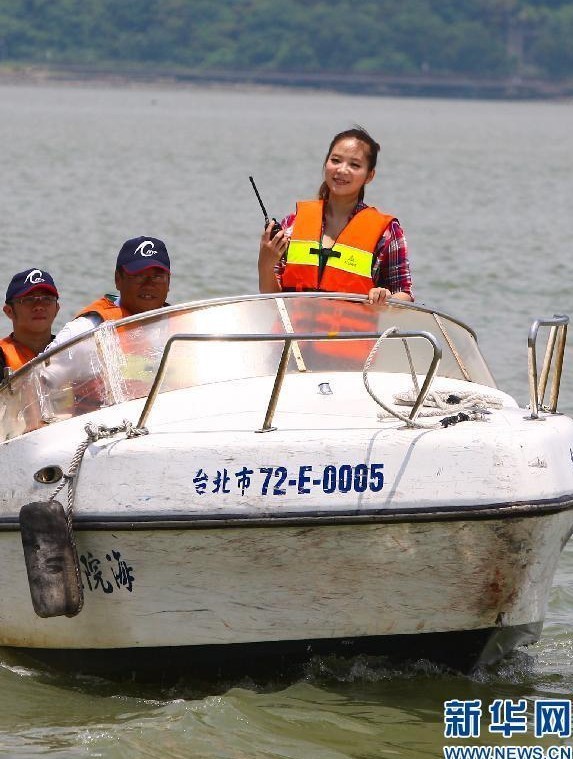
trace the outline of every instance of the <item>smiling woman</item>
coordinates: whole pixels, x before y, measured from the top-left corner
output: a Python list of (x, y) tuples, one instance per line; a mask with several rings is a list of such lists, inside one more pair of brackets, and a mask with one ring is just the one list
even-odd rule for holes
[(15, 371), (42, 352), (53, 338), (51, 331), (54, 320), (59, 310), (58, 293), (52, 277), (48, 272), (33, 268), (15, 274), (7, 289), (3, 311), (12, 322), (13, 330), (11, 334), (0, 341), (0, 369), (3, 373), (6, 368)]
[(282, 290), (303, 291), (311, 290), (360, 293), (367, 295), (370, 303), (384, 303), (388, 297), (411, 301), (411, 281), (405, 236), (397, 219), (391, 214), (382, 213), (364, 203), (364, 188), (373, 180), (380, 146), (363, 128), (357, 127), (337, 134), (330, 144), (323, 167), (324, 179), (318, 194), (318, 200), (297, 203), (296, 214), (285, 217), (281, 223), (281, 230), (274, 234), (270, 223), (261, 236), (259, 255), (259, 288), (261, 292), (278, 292)]

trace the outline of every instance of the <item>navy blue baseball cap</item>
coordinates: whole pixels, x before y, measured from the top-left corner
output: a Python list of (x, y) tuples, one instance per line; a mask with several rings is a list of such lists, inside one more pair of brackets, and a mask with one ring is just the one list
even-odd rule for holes
[(52, 276), (46, 271), (36, 268), (32, 268), (15, 274), (8, 286), (6, 293), (6, 302), (22, 297), (38, 289), (42, 289), (51, 292), (58, 298), (59, 295)]
[(156, 238), (145, 236), (140, 236), (126, 241), (123, 245), (118, 255), (117, 259), (116, 268), (121, 269), (130, 274), (136, 273), (151, 267), (158, 267), (170, 272), (170, 259), (164, 242)]

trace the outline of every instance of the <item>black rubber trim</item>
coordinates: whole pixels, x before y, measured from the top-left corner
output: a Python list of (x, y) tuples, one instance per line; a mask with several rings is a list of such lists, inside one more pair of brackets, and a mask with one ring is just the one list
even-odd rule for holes
[[(233, 513), (215, 514), (207, 516), (200, 514), (179, 514), (167, 515), (153, 514), (134, 517), (127, 514), (112, 516), (105, 514), (73, 515), (74, 530), (149, 530), (235, 528), (262, 528), (289, 526), (337, 525), (354, 524), (438, 522), (445, 521), (466, 521), (536, 517), (544, 514), (561, 512), (573, 509), (573, 495), (566, 495), (555, 499), (524, 502), (511, 502), (494, 504), (459, 506), (434, 506), (417, 509), (388, 509), (384, 508), (333, 512), (329, 510), (307, 512), (303, 514), (296, 512), (287, 512), (264, 516), (257, 516)], [(0, 531), (19, 530), (18, 516), (0, 517)]]

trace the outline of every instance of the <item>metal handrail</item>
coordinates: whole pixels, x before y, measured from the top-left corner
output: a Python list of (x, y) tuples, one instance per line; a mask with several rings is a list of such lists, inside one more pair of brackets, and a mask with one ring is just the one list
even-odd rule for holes
[(171, 336), (166, 342), (162, 357), (137, 425), (138, 428), (144, 427), (154, 404), (164, 379), (167, 364), (173, 345), (178, 342), (215, 342), (219, 341), (230, 342), (283, 342), (284, 345), (262, 427), (258, 432), (266, 432), (272, 430), (272, 421), (287, 368), (292, 342), (321, 342), (327, 340), (377, 340), (381, 337), (381, 332), (341, 332), (336, 334), (328, 333), (303, 333), (277, 334), (193, 334), (179, 333)]
[[(116, 327), (120, 327), (152, 321), (161, 315), (168, 315), (187, 312), (201, 311), (208, 308), (246, 302), (270, 300), (277, 297), (277, 293), (269, 294), (260, 294), (229, 296), (218, 298), (213, 298), (176, 304), (122, 318), (114, 322)], [(40, 354), (10, 375), (10, 381), (14, 375), (18, 379), (20, 375), (29, 372), (39, 365), (47, 364), (60, 353), (64, 352), (93, 335), (96, 331), (102, 328), (101, 324)], [(461, 320), (443, 312), (417, 303), (404, 301), (390, 297), (385, 303), (389, 306), (402, 310), (431, 314), (448, 320), (464, 329), (477, 341), (476, 333), (471, 327)], [(282, 292), (279, 297), (284, 301), (303, 298), (310, 300), (320, 298), (330, 301), (346, 301), (366, 304), (368, 296), (348, 293), (302, 292)]]
[[(376, 344), (372, 349), (365, 363), (364, 374), (364, 378), (366, 389), (374, 400), (384, 408), (384, 406), (370, 388), (366, 376), (369, 365), (383, 340), (396, 338), (404, 340), (405, 345), (408, 338), (422, 338), (428, 341), (431, 345), (433, 349), (433, 356), (424, 381), (411, 410), (409, 417), (410, 422), (414, 422), (427, 396), (437, 371), (442, 355), (442, 349), (436, 338), (433, 334), (426, 331), (400, 331), (395, 329), (388, 331), (380, 336)], [(413, 378), (414, 376), (414, 368), (412, 367)]]
[(414, 338), (419, 337), (429, 341), (433, 349), (433, 355), (431, 363), (417, 398), (413, 405), (410, 415), (410, 420), (415, 420), (426, 398), (437, 371), (442, 355), (442, 349), (434, 335), (426, 331), (417, 331), (401, 332), (397, 332), (388, 336), (390, 338)]
[[(563, 363), (569, 317), (563, 314), (557, 314), (552, 317), (535, 319), (529, 331), (528, 340), (528, 368), (530, 392), (530, 406), (531, 412), (530, 419), (539, 419), (539, 409), (547, 410), (551, 413), (556, 413)], [(549, 326), (550, 328), (543, 364), (539, 378), (537, 370), (536, 341), (540, 326)], [(542, 405), (552, 364), (553, 364), (553, 379), (551, 387), (549, 407), (545, 409)]]

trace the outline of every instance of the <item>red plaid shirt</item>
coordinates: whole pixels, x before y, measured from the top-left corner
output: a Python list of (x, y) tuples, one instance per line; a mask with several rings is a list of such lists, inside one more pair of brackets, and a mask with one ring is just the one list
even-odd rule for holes
[[(380, 238), (376, 246), (374, 262), (372, 268), (372, 277), (374, 286), (385, 287), (392, 293), (400, 291), (406, 292), (413, 297), (407, 244), (404, 232), (397, 219), (394, 219)], [(292, 234), (296, 214), (288, 214), (281, 222), (281, 226), (289, 238)], [(275, 266), (275, 273), (282, 288), (282, 276), (286, 262), (284, 258)], [(363, 202), (359, 202), (353, 212), (351, 218), (357, 213), (368, 206)], [(324, 221), (323, 219), (322, 234), (324, 233)]]

